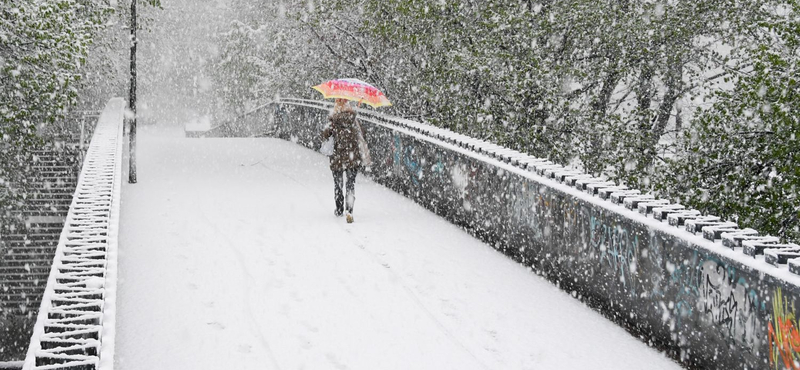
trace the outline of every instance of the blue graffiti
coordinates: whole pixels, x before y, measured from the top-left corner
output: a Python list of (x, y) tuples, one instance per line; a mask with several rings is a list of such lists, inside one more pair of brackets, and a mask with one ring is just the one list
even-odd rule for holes
[[(409, 177), (415, 186), (419, 186), (423, 170), (419, 162), (414, 159), (415, 149), (413, 146), (409, 145), (404, 147), (400, 138), (399, 135), (395, 135), (393, 144), (393, 154), (394, 164), (403, 166), (410, 176)], [(443, 169), (444, 165), (442, 163), (441, 168)]]
[(419, 185), (419, 178), (421, 174), (421, 169), (417, 161), (413, 160), (414, 148), (410, 146), (406, 146), (403, 151), (403, 162), (406, 168), (410, 174), (410, 178), (415, 185)]
[(400, 137), (397, 135), (394, 136), (393, 154), (394, 162), (392, 163), (401, 163), (401, 157), (402, 145)]
[(694, 251), (691, 260), (687, 260), (677, 266), (668, 265), (667, 267), (670, 274), (670, 285), (678, 287), (674, 304), (674, 313), (676, 317), (677, 324), (680, 325), (684, 317), (688, 317), (694, 314), (694, 302), (699, 295), (699, 288), (701, 279), (701, 272), (698, 266), (698, 252)]
[(436, 158), (436, 162), (431, 168), (432, 173), (436, 174), (438, 176), (444, 176), (445, 170), (445, 166), (442, 160), (442, 154), (438, 151), (435, 156)]
[(598, 249), (601, 263), (605, 263), (613, 270), (625, 287), (629, 289), (629, 294), (636, 295), (636, 284), (639, 244), (638, 235), (631, 236), (627, 229), (621, 227), (616, 225), (607, 225), (598, 220), (594, 215), (590, 217), (590, 224), (591, 244), (594, 248)]

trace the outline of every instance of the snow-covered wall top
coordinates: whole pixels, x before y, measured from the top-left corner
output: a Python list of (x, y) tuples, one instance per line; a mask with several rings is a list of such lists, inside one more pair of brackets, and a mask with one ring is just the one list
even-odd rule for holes
[(86, 155), (78, 183), (55, 254), (54, 260), (45, 290), (23, 369), (112, 369), (114, 356), (117, 264), (117, 250), (122, 162), (124, 99), (115, 97), (109, 101), (101, 115)]
[[(405, 119), (383, 115), (372, 111), (360, 111), (361, 120), (410, 134), (424, 140), (445, 146), (466, 150), (462, 153), (482, 159), (490, 159), (523, 171), (524, 176), (538, 179), (542, 177), (553, 180), (549, 185), (590, 200), (598, 205), (618, 212), (623, 208), (633, 212), (624, 212), (626, 216), (654, 227), (666, 230), (677, 236), (691, 239), (700, 247), (719, 252), (721, 247), (738, 253), (728, 255), (742, 263), (794, 284), (800, 284), (800, 278), (793, 275), (800, 275), (800, 245), (793, 243), (782, 243), (779, 238), (760, 234), (755, 230), (747, 228), (741, 230), (734, 222), (726, 221), (712, 215), (704, 215), (699, 211), (642, 193), (638, 190), (615, 184), (574, 169), (570, 169), (552, 162), (481, 140), (462, 135), (448, 130)], [(285, 98), (281, 103), (326, 110), (331, 108), (330, 104), (309, 100)], [(271, 127), (275, 123), (255, 113), (270, 107), (263, 106), (242, 117), (253, 116), (261, 122), (269, 123), (260, 127)], [(242, 127), (255, 127), (247, 121), (239, 121)]]
[[(799, 333), (794, 308), (799, 292), (800, 248), (725, 221), (591, 176), (509, 149), (416, 122), (364, 111), (358, 113), (367, 130), (373, 161), (371, 177), (459, 225), (512, 258), (528, 266), (607, 315), (647, 341), (665, 350), (680, 361), (703, 368), (738, 369), (791, 367), (800, 357), (800, 348), (791, 344)], [(226, 136), (261, 130), (275, 130), (277, 136), (317, 150), (321, 142), (319, 133), (327, 118), (329, 104), (295, 99), (280, 99), (236, 120), (236, 125), (225, 128)]]

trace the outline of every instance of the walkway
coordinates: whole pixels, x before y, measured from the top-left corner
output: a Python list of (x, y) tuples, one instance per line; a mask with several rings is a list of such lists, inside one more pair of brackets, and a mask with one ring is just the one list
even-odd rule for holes
[(362, 177), (358, 178), (354, 225), (333, 216), (332, 183), (325, 156), (277, 139), (184, 139), (181, 131), (140, 129), (138, 184), (123, 187), (120, 251), (117, 351), (117, 369), (366, 369), (675, 369), (679, 366), (536, 275), (409, 200)]

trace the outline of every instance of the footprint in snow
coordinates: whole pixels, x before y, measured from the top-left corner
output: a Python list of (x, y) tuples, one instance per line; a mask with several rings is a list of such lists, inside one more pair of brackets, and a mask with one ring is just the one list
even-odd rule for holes
[(348, 368), (345, 364), (341, 363), (338, 359), (334, 354), (329, 352), (325, 354), (325, 355), (327, 359), (336, 369), (343, 370), (348, 369)]
[(240, 344), (238, 347), (238, 351), (241, 353), (251, 353), (252, 351), (252, 346), (250, 345), (244, 344)]
[(304, 301), (302, 297), (296, 292), (294, 292), (294, 291), (290, 293), (290, 296), (294, 302), (301, 303)]
[(218, 322), (214, 321), (215, 322), (210, 322), (206, 324), (208, 325), (215, 329), (220, 330), (224, 330), (225, 328), (226, 327), (222, 324)]
[(317, 333), (319, 332), (319, 328), (310, 324), (310, 323), (304, 321), (300, 323), (309, 331), (313, 333)]

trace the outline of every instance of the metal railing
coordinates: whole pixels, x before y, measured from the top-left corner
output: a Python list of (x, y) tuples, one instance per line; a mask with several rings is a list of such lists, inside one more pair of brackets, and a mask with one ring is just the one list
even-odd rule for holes
[[(799, 350), (785, 346), (791, 333), (783, 323), (795, 324), (796, 306), (800, 292), (800, 246), (692, 209), (543, 159), (430, 125), (368, 111), (358, 111), (359, 119), (366, 124), (373, 162), (371, 177), (377, 182), (423, 205), (538, 273), (646, 341), (689, 367), (719, 369), (780, 367), (780, 361), (798, 357)], [(297, 99), (279, 99), (271, 109), (278, 123), (278, 137), (316, 150), (321, 142), (319, 132), (326, 121), (328, 103)]]
[[(780, 359), (796, 357), (800, 351), (785, 346), (790, 330), (773, 326), (794, 320), (796, 299), (800, 296), (800, 246), (681, 205), (524, 153), (419, 122), (368, 111), (358, 111), (359, 120), (372, 124), (368, 141), (374, 137), (373, 179), (422, 204), (434, 204), (433, 210), (448, 219), (466, 227), (504, 253), (525, 264), (624, 326), (651, 344), (669, 351), (671, 357), (697, 368), (753, 368), (778, 367)], [(259, 119), (272, 119), (278, 137), (314, 149), (320, 147), (320, 134), (330, 103), (302, 99), (282, 98), (256, 109), (225, 129), (230, 134), (248, 133), (265, 125), (242, 127)], [(435, 168), (467, 166), (475, 175), (471, 192), (504, 193), (505, 197), (477, 199), (467, 208), (460, 200), (454, 172), (422, 177), (417, 163), (436, 163)]]
[[(638, 213), (647, 218), (662, 222), (677, 229), (677, 236), (697, 235), (717, 245), (709, 246), (709, 250), (714, 251), (719, 246), (744, 253), (738, 260), (749, 264), (754, 256), (763, 255), (763, 260), (753, 264), (758, 270), (771, 274), (778, 273), (772, 267), (780, 267), (788, 265), (788, 270), (795, 275), (800, 275), (800, 245), (790, 242), (783, 242), (777, 237), (759, 234), (756, 230), (748, 228), (740, 229), (737, 224), (712, 215), (704, 215), (699, 211), (642, 193), (637, 190), (586, 174), (582, 171), (568, 168), (547, 160), (438, 127), (406, 119), (384, 115), (374, 111), (359, 111), (359, 119), (382, 126), (401, 130), (458, 147), (465, 150), (486, 156), (556, 181), (599, 198), (606, 202), (618, 205)], [(309, 107), (323, 110), (332, 108), (332, 104), (320, 101), (291, 98), (282, 98), (274, 103)]]
[(125, 103), (121, 97), (109, 100), (100, 117), (86, 155), (78, 183), (56, 251), (23, 369), (113, 369), (116, 300), (117, 252), (120, 194), (122, 177), (123, 115)]
[(187, 137), (255, 137), (268, 135), (272, 134), (275, 128), (271, 114), (263, 115), (265, 109), (268, 109), (274, 105), (274, 101), (270, 101), (252, 110), (216, 125), (205, 131), (196, 132), (192, 131), (185, 131)]

